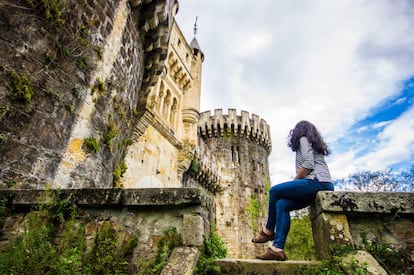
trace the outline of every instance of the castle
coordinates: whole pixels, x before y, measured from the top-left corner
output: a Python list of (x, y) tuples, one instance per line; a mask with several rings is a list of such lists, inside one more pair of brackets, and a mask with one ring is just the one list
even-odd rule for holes
[[(251, 238), (263, 225), (266, 212), (266, 190), (270, 184), (268, 158), (272, 148), (269, 125), (256, 115), (234, 109), (200, 112), (200, 101), (203, 52), (195, 38), (188, 44), (174, 19), (179, 7), (177, 0), (73, 0), (43, 1), (18, 0), (0, 5), (0, 204), (3, 209), (0, 219), (0, 249), (6, 249), (24, 230), (25, 222), (32, 206), (39, 204), (49, 189), (60, 192), (60, 197), (78, 206), (76, 223), (85, 228), (85, 238), (92, 241), (104, 224), (109, 224), (125, 241), (137, 240), (130, 266), (139, 271), (140, 262), (156, 257), (157, 243), (164, 231), (174, 227), (182, 236), (182, 243), (174, 250), (161, 274), (192, 274), (202, 251), (204, 238), (209, 234), (214, 224), (227, 249), (229, 258), (242, 258), (222, 262), (224, 274), (252, 274), (261, 263), (243, 260), (263, 251), (264, 247), (250, 243)], [(414, 196), (410, 193), (379, 193), (319, 192), (310, 213), (317, 256), (322, 260), (331, 257), (333, 244), (362, 247), (366, 237), (371, 241), (380, 239), (403, 254), (409, 263), (407, 274), (413, 270), (413, 234)], [(300, 268), (292, 262), (285, 265), (265, 264), (270, 274), (286, 272), (286, 267)], [(379, 264), (369, 264), (376, 269)]]
[[(178, 1), (132, 1), (108, 1), (104, 4), (94, 1), (66, 1), (70, 20), (65, 23), (66, 32), (58, 32), (60, 20), (69, 19), (52, 17), (52, 22), (45, 22), (40, 15), (48, 9), (39, 4), (30, 8), (39, 9), (39, 16), (34, 21), (16, 22), (14, 15), (27, 15), (30, 10), (3, 7), (3, 15), (14, 31), (1, 30), (11, 43), (1, 50), (2, 67), (1, 106), (1, 161), (0, 182), (2, 188), (31, 189), (42, 189), (47, 186), (64, 189), (105, 188), (170, 188), (193, 187), (205, 189), (215, 200), (214, 224), (227, 246), (229, 255), (233, 257), (252, 257), (256, 251), (250, 239), (262, 225), (266, 206), (265, 184), (270, 185), (268, 159), (271, 149), (270, 128), (262, 118), (244, 111), (238, 116), (236, 109), (229, 109), (225, 115), (222, 110), (200, 112), (202, 65), (205, 57), (196, 37), (188, 44), (174, 18), (179, 8)], [(23, 96), (16, 83), (26, 78), (29, 95)]]

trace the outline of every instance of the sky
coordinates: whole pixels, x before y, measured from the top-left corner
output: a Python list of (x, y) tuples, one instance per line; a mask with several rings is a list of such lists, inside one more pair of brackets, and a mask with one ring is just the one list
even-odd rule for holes
[(229, 108), (236, 108), (239, 115), (241, 110), (256, 114), (267, 122), (271, 129), (272, 151), (269, 157), (269, 167), (272, 184), (292, 179), (295, 174), (294, 154), (287, 146), (287, 135), (299, 120), (308, 120), (316, 126), (332, 151), (326, 159), (334, 180), (344, 178), (357, 171), (391, 169), (397, 171), (414, 165), (414, 0), (255, 0), (179, 0), (179, 9), (176, 19), (188, 43), (194, 38), (194, 24), (197, 16), (197, 31), (195, 36), (205, 56), (202, 70), (201, 105), (200, 112), (222, 108), (225, 114)]

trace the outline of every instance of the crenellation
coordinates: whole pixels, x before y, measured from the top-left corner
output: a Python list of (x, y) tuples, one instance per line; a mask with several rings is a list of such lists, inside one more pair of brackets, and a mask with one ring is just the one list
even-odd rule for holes
[(266, 121), (255, 114), (250, 115), (249, 112), (242, 110), (241, 115), (237, 115), (236, 109), (228, 109), (228, 114), (223, 114), (223, 109), (215, 109), (212, 116), (210, 111), (201, 112), (198, 127), (200, 136), (210, 137), (214, 137), (218, 135), (223, 136), (227, 135), (230, 133), (235, 136), (248, 136), (254, 138), (258, 144), (262, 144), (270, 153), (272, 148), (270, 134), (270, 128)]

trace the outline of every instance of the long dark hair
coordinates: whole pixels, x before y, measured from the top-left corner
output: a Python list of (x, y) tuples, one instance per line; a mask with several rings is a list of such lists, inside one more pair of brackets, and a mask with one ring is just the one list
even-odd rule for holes
[(306, 135), (313, 149), (317, 151), (318, 153), (326, 156), (330, 154), (330, 150), (329, 150), (327, 145), (324, 141), (317, 129), (313, 124), (307, 121), (301, 121), (296, 124), (295, 128), (290, 131), (288, 139), (288, 145), (295, 153), (299, 149), (300, 143), (300, 138)]

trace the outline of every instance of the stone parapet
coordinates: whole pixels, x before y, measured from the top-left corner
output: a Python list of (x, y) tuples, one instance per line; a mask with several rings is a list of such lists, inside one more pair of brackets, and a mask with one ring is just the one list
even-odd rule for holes
[[(84, 226), (86, 239), (93, 239), (102, 223), (110, 223), (125, 241), (132, 237), (137, 239), (138, 244), (133, 253), (130, 264), (139, 269), (140, 262), (146, 259), (150, 259), (157, 254), (157, 243), (164, 233), (173, 227), (182, 237), (182, 244), (175, 249), (164, 270), (161, 274), (185, 274), (179, 271), (191, 272), (197, 263), (204, 237), (209, 235), (214, 212), (213, 198), (199, 188), (164, 188), (132, 189), (108, 188), (104, 189), (21, 190), (5, 189), (0, 190), (0, 202), (8, 208), (2, 218), (4, 222), (1, 229), (0, 251), (9, 247), (18, 236), (22, 234), (27, 214), (32, 210), (34, 205), (45, 204), (56, 195), (62, 200), (66, 200), (77, 205), (76, 223)], [(142, 274), (137, 270), (136, 274)]]
[(365, 243), (374, 242), (380, 242), (384, 244), (403, 255), (409, 266), (409, 270), (414, 270), (414, 233), (412, 229), (414, 226), (414, 194), (406, 192), (338, 192), (324, 191), (318, 193), (315, 202), (310, 208), (310, 215), (312, 222), (312, 230), (316, 251), (319, 258), (326, 258), (332, 255), (332, 245), (337, 244), (343, 244), (352, 246), (356, 248), (364, 248)]
[(201, 136), (210, 137), (231, 135), (238, 136), (242, 136), (244, 135), (254, 139), (260, 144), (262, 144), (270, 154), (272, 148), (270, 130), (269, 126), (264, 119), (260, 119), (255, 113), (250, 118), (248, 112), (242, 110), (240, 116), (237, 115), (235, 109), (228, 109), (228, 114), (224, 116), (222, 109), (216, 109), (213, 116), (210, 111), (208, 111), (201, 113), (198, 124), (199, 134)]
[(212, 203), (211, 198), (201, 188), (151, 188), (133, 189), (111, 188), (86, 188), (84, 189), (67, 189), (45, 190), (38, 189), (34, 190), (22, 189), (0, 189), (0, 201), (4, 200), (10, 205), (22, 207), (35, 205), (44, 202), (39, 200), (45, 193), (50, 192), (57, 193), (62, 199), (69, 198), (71, 202), (78, 205), (96, 207), (96, 206), (109, 207), (115, 206), (136, 207), (154, 206), (161, 207), (179, 206), (183, 207), (187, 205), (202, 205), (210, 208)]

